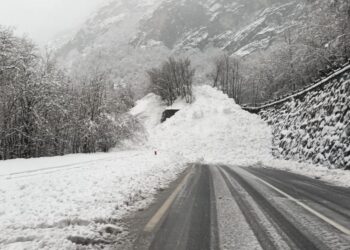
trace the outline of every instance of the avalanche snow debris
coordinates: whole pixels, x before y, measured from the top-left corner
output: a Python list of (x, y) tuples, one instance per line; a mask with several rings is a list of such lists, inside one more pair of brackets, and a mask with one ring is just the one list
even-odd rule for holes
[[(156, 149), (161, 153), (176, 153), (183, 156), (189, 163), (194, 161), (240, 165), (252, 165), (262, 167), (272, 167), (286, 170), (313, 177), (317, 176), (323, 180), (337, 185), (350, 186), (350, 173), (342, 170), (331, 170), (313, 165), (309, 163), (302, 163), (290, 160), (277, 160), (272, 157), (272, 151), (284, 153), (283, 149), (276, 144), (272, 145), (272, 131), (275, 136), (286, 123), (286, 119), (271, 120), (279, 129), (272, 127), (273, 132), (265, 122), (261, 120), (259, 116), (247, 113), (224, 94), (208, 86), (194, 87), (195, 101), (191, 106), (179, 100), (173, 106), (182, 109), (171, 118), (160, 125), (161, 112), (167, 108), (161, 103), (160, 98), (154, 95), (150, 95), (141, 100), (131, 112), (138, 114), (146, 125), (149, 137), (146, 146)], [(299, 151), (295, 138), (294, 130), (300, 132), (302, 143), (305, 147), (305, 154), (313, 155), (313, 137), (303, 129), (293, 125), (295, 130), (283, 129), (283, 135), (274, 139), (283, 141), (286, 146), (292, 145), (290, 152), (296, 155)], [(337, 139), (333, 126), (328, 126), (329, 131), (334, 131), (332, 136), (327, 137), (317, 136), (327, 141), (333, 141)], [(298, 121), (294, 116), (301, 115), (297, 111), (291, 116), (288, 108), (288, 112), (282, 112), (285, 116), (294, 117), (293, 121)], [(317, 155), (319, 161), (324, 159), (321, 155)], [(349, 162), (350, 155), (344, 161)], [(293, 108), (301, 106), (292, 104)], [(305, 126), (309, 126), (306, 121)]]
[[(151, 114), (154, 104), (160, 102), (156, 96), (148, 96), (139, 102), (132, 113), (136, 113), (143, 109), (142, 113), (148, 115), (143, 117), (147, 127), (149, 136), (148, 145), (159, 150), (159, 152), (174, 153), (180, 154), (190, 162), (194, 162), (201, 158), (210, 163), (229, 163), (241, 165), (247, 165), (255, 163), (259, 161), (271, 159), (271, 132), (267, 124), (257, 116), (244, 111), (234, 101), (221, 92), (208, 86), (201, 86), (193, 88), (196, 99), (192, 105), (183, 105), (183, 108), (163, 124), (159, 124), (160, 117), (158, 108), (155, 113)], [(155, 124), (154, 121), (158, 121), (158, 125), (153, 128), (148, 124)]]

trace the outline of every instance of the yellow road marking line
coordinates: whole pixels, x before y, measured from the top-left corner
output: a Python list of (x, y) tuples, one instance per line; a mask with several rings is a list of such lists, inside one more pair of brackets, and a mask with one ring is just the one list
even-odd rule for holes
[(277, 192), (294, 202), (308, 211), (327, 223), (338, 229), (340, 231), (349, 236), (350, 236), (350, 230), (322, 214), (316, 211), (307, 205), (291, 196), (274, 186), (267, 182), (255, 176), (256, 178), (269, 187), (273, 189)]
[(147, 224), (144, 229), (145, 232), (152, 232), (166, 213), (169, 209), (180, 191), (187, 181), (192, 171), (189, 171), (186, 175), (181, 182), (174, 191), (168, 198), (151, 219)]

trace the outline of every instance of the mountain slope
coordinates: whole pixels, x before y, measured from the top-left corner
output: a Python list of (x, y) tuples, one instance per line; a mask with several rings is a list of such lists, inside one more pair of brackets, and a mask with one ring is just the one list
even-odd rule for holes
[(80, 30), (65, 44), (58, 49), (56, 53), (58, 58), (59, 58), (63, 61), (65, 66), (71, 66), (72, 63), (79, 60), (81, 56), (87, 56), (96, 50), (104, 48), (116, 48), (128, 45), (137, 33), (137, 29), (140, 21), (152, 14), (154, 10), (160, 3), (160, 1), (154, 0), (114, 0), (95, 12), (86, 22)]
[(198, 48), (203, 49), (209, 46), (218, 47), (231, 53), (235, 53), (239, 55), (246, 55), (260, 48), (267, 48), (274, 39), (277, 34), (282, 32), (292, 24), (293, 20), (297, 20), (302, 13), (303, 5), (300, 1), (295, 0), (271, 1), (262, 1), (256, 0), (250, 1), (238, 0), (234, 1), (224, 0), (186, 0), (182, 1), (168, 1), (163, 3), (154, 13), (151, 18), (141, 23), (140, 31), (137, 38), (134, 42), (135, 45), (146, 44), (150, 40), (159, 40), (169, 48), (177, 50), (185, 50), (193, 48)]
[(86, 23), (73, 39), (61, 48), (58, 52), (59, 57), (65, 58), (77, 53), (86, 55), (93, 49), (112, 46), (116, 47), (127, 44), (145, 48), (157, 46), (164, 46), (173, 51), (179, 52), (191, 49), (204, 49), (208, 47), (216, 47), (241, 56), (247, 55), (260, 48), (266, 48), (271, 45), (277, 35), (292, 25), (298, 20), (303, 11), (304, 0), (264, 0), (253, 0), (249, 1), (241, 0), (232, 1), (228, 0), (165, 0), (161, 1), (151, 0), (115, 0), (99, 10)]

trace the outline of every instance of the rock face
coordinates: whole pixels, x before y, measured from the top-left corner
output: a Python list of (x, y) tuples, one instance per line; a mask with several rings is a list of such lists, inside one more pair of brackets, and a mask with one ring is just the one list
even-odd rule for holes
[(136, 44), (146, 44), (150, 40), (162, 41), (168, 48), (178, 50), (198, 48), (203, 49), (209, 46), (217, 47), (227, 51), (231, 54), (244, 55), (249, 54), (259, 48), (266, 48), (273, 42), (275, 35), (287, 29), (293, 20), (297, 20), (302, 12), (303, 6), (302, 1), (294, 0), (270, 0), (266, 1), (256, 0), (188, 0), (176, 1), (166, 1), (160, 5), (150, 18), (141, 23), (140, 27), (140, 31), (137, 38), (134, 42)]
[(292, 100), (276, 108), (270, 108), (260, 112), (261, 116), (273, 127), (273, 136), (274, 152), (275, 156), (282, 158), (306, 161), (327, 166), (331, 168), (350, 168), (350, 74), (349, 70), (340, 77), (327, 83), (324, 88), (317, 91), (310, 92), (300, 100)]
[(178, 0), (114, 0), (94, 14), (76, 34), (73, 38), (58, 50), (59, 58), (73, 58), (79, 55), (86, 55), (95, 49), (113, 47), (121, 47), (126, 44), (130, 44), (136, 47), (143, 47), (164, 46), (175, 52), (196, 49), (203, 49), (209, 47), (216, 47), (227, 51), (231, 54), (245, 56), (261, 48), (267, 48), (272, 44), (277, 35), (298, 22), (303, 12), (305, 1), (300, 0)]

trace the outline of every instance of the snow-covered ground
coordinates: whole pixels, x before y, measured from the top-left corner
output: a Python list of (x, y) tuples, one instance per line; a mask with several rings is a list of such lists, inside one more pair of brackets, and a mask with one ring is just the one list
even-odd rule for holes
[(0, 176), (3, 177), (9, 178), (12, 176), (28, 175), (33, 174), (34, 176), (36, 172), (40, 172), (44, 171), (51, 172), (56, 170), (54, 169), (70, 168), (74, 168), (77, 163), (89, 163), (107, 158), (110, 156), (108, 154), (100, 153), (94, 154), (77, 154), (67, 155), (63, 157), (62, 156), (50, 157), (37, 158), (29, 159), (20, 159), (4, 161), (0, 161)]
[[(228, 164), (246, 166), (254, 165), (275, 167), (290, 170), (339, 184), (350, 185), (350, 172), (332, 171), (310, 165), (278, 160), (274, 160), (271, 154), (271, 130), (258, 116), (244, 111), (224, 94), (208, 86), (201, 86), (194, 89), (195, 102), (190, 105), (178, 100), (172, 108), (182, 108), (175, 116), (160, 124), (161, 113), (165, 109), (159, 97), (151, 94), (139, 101), (131, 113), (144, 122), (148, 138), (133, 151), (112, 152), (107, 154), (75, 155), (25, 160), (20, 159), (0, 162), (0, 249), (77, 249), (71, 240), (87, 240), (97, 242), (115, 242), (123, 230), (114, 224), (129, 212), (142, 208), (149, 204), (157, 190), (165, 187), (185, 169), (187, 163), (200, 161), (215, 164)], [(154, 150), (159, 154), (154, 156)], [(130, 147), (130, 142), (126, 144)]]
[[(79, 236), (89, 240), (112, 242), (117, 239), (118, 235), (103, 233), (108, 227), (114, 228), (110, 224), (123, 217), (128, 212), (146, 206), (150, 201), (159, 188), (163, 188), (179, 174), (184, 170), (185, 166), (179, 157), (164, 154), (155, 156), (152, 151), (146, 150), (142, 151), (135, 151), (117, 152), (106, 154), (68, 156), (25, 160), (13, 160), (0, 162), (0, 249), (76, 249), (76, 245), (66, 238)], [(114, 232), (119, 232), (118, 227)], [(27, 165), (29, 171), (25, 171)]]

